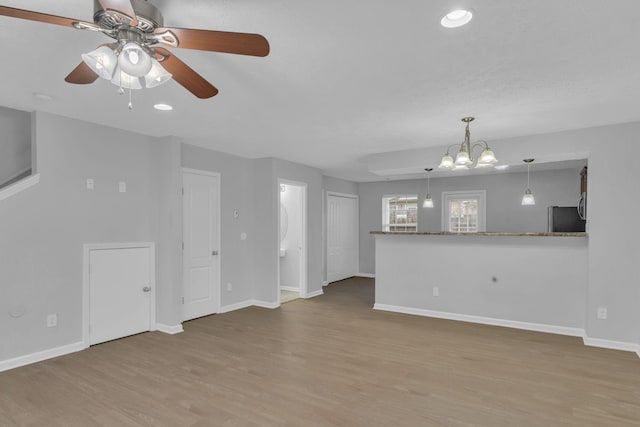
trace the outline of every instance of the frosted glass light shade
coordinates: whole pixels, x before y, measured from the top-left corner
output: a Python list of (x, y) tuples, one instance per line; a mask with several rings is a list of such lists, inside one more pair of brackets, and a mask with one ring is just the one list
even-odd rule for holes
[(467, 151), (459, 151), (456, 157), (455, 164), (457, 166), (465, 166), (471, 164), (472, 162), (469, 156), (469, 153), (465, 152)]
[(535, 205), (535, 199), (530, 189), (527, 189), (524, 194), (522, 200), (521, 204), (527, 206)]
[(453, 168), (454, 164), (454, 160), (453, 159), (450, 155), (446, 154), (446, 155), (442, 157), (440, 165), (438, 167), (442, 169), (449, 169)]
[(166, 71), (158, 61), (152, 58), (151, 60), (152, 65), (150, 71), (144, 76), (146, 88), (151, 88), (159, 86), (167, 82), (172, 78), (172, 74)]
[(425, 199), (424, 200), (423, 204), (423, 208), (433, 208), (434, 206), (433, 200), (431, 198), (430, 194), (427, 194)]
[(116, 67), (113, 77), (111, 81), (114, 85), (119, 86), (125, 89), (130, 89), (137, 90), (142, 89), (141, 78), (132, 76), (126, 73), (118, 67)]
[(494, 153), (491, 149), (487, 148), (481, 153), (481, 154), (479, 158), (478, 157), (477, 167), (489, 166), (496, 163), (498, 161)]
[(118, 60), (113, 50), (107, 46), (101, 46), (91, 52), (81, 55), (82, 58), (86, 65), (99, 76), (104, 79), (111, 80), (115, 68), (117, 64)]
[(125, 44), (118, 58), (118, 65), (127, 74), (134, 77), (143, 77), (151, 70), (152, 66), (151, 57), (136, 43), (130, 42)]

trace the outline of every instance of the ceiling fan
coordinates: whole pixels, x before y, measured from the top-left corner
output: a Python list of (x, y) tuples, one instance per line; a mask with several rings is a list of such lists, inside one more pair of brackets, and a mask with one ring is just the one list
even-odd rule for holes
[(82, 55), (83, 60), (64, 80), (70, 83), (79, 84), (89, 84), (102, 77), (119, 86), (119, 91), (155, 87), (172, 78), (197, 97), (203, 99), (215, 96), (219, 92), (215, 87), (169, 51), (159, 45), (215, 52), (230, 53), (263, 57), (268, 55), (270, 47), (267, 40), (258, 34), (164, 27), (163, 16), (157, 8), (146, 0), (94, 0), (94, 23), (58, 16), (4, 6), (0, 6), (0, 15), (93, 31), (102, 32), (117, 42), (102, 45), (92, 52)]

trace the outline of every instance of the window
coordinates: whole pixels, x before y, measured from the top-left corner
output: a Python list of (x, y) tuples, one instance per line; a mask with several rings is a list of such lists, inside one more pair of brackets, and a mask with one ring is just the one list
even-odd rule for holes
[(384, 196), (382, 199), (382, 221), (383, 231), (398, 231), (413, 232), (417, 231), (417, 195), (404, 195), (402, 196)]
[(482, 190), (481, 191), (445, 192), (442, 193), (442, 230), (455, 233), (469, 233), (486, 231), (485, 218), (485, 207), (486, 191)]

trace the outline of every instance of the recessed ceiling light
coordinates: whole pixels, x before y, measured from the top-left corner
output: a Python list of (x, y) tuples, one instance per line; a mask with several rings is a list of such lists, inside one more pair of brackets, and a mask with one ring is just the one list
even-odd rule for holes
[(159, 104), (155, 104), (154, 107), (156, 110), (165, 111), (169, 111), (173, 110), (173, 107), (171, 105), (163, 103), (157, 103)]
[(470, 22), (473, 16), (472, 12), (468, 10), (461, 9), (457, 9), (445, 15), (441, 20), (441, 26), (448, 28), (456, 28), (464, 25)]
[(52, 101), (53, 99), (53, 97), (49, 95), (42, 93), (37, 93), (37, 92), (32, 95), (37, 99), (43, 101)]

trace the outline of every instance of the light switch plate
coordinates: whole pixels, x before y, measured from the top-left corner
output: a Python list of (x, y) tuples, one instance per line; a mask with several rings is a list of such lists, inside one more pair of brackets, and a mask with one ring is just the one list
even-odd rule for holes
[(86, 179), (86, 188), (89, 190), (93, 190), (94, 188), (94, 180), (90, 178)]
[(121, 193), (125, 193), (127, 191), (126, 186), (126, 182), (119, 182), (119, 192)]

